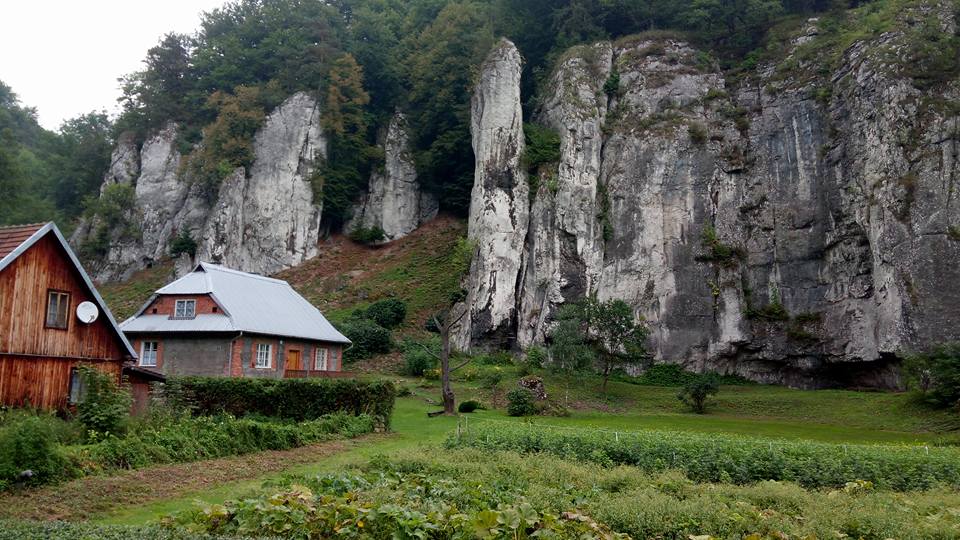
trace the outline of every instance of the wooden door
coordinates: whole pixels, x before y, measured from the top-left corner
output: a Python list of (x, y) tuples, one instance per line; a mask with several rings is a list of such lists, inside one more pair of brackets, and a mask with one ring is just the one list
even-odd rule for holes
[(302, 370), (301, 354), (301, 350), (291, 350), (287, 352), (286, 366), (286, 370), (291, 371), (298, 371)]

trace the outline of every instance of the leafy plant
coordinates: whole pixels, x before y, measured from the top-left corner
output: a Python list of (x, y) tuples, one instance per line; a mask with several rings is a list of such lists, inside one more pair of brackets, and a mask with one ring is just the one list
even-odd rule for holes
[(910, 356), (905, 363), (905, 371), (911, 383), (921, 394), (925, 401), (937, 407), (957, 407), (960, 411), (960, 343), (951, 343), (941, 345), (925, 353)]
[(383, 229), (378, 226), (368, 228), (364, 227), (357, 227), (349, 233), (349, 238), (355, 242), (366, 245), (376, 244), (381, 242), (386, 239), (386, 235)]
[(88, 366), (80, 366), (78, 370), (78, 375), (81, 379), (82, 396), (77, 406), (77, 418), (87, 429), (97, 434), (119, 434), (123, 432), (129, 417), (132, 398), (128, 390), (119, 386), (113, 376)]
[(507, 411), (507, 415), (516, 417), (525, 416), (529, 416), (537, 414), (537, 410), (533, 393), (525, 388), (515, 388), (507, 393), (506, 397), (508, 402)]
[(372, 303), (365, 311), (364, 316), (373, 321), (384, 328), (393, 329), (401, 325), (404, 321), (407, 311), (407, 305), (402, 301), (395, 298), (389, 298)]
[(703, 415), (706, 411), (706, 404), (708, 397), (715, 395), (719, 393), (720, 387), (716, 377), (711, 374), (703, 374), (686, 383), (677, 396), (680, 401), (687, 405), (695, 412)]
[(561, 142), (560, 135), (555, 131), (547, 127), (529, 123), (522, 126), (525, 138), (525, 144), (522, 162), (528, 172), (535, 173), (541, 165), (559, 163), (561, 156), (560, 150)]
[(458, 407), (458, 412), (463, 413), (471, 413), (476, 410), (484, 408), (480, 402), (475, 400), (467, 400), (460, 403)]
[(391, 332), (370, 319), (362, 318), (354, 318), (338, 325), (338, 329), (353, 343), (344, 353), (344, 360), (349, 361), (365, 358), (378, 354), (390, 352), (392, 344)]
[(412, 340), (408, 340), (403, 343), (403, 352), (405, 364), (404, 369), (404, 374), (417, 377), (424, 376), (425, 372), (436, 368), (437, 364), (437, 357), (439, 346), (438, 340), (432, 340), (428, 342), (416, 342)]
[(175, 258), (182, 254), (188, 254), (191, 258), (196, 256), (197, 244), (188, 230), (182, 229), (170, 244), (170, 255)]
[(742, 248), (724, 243), (720, 240), (715, 228), (709, 225), (704, 227), (701, 237), (702, 245), (706, 252), (698, 256), (697, 260), (716, 263), (723, 267), (733, 267), (737, 265), (739, 261), (745, 258), (746, 254)]
[(70, 466), (57, 445), (54, 429), (49, 421), (40, 416), (30, 415), (18, 419), (11, 425), (4, 426), (0, 431), (0, 491), (18, 482), (34, 484), (43, 483), (70, 476)]

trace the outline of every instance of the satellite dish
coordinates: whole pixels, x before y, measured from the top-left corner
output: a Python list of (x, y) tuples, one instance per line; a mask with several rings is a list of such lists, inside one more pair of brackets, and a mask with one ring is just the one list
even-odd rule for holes
[(77, 306), (76, 313), (77, 316), (80, 321), (86, 324), (91, 324), (99, 317), (99, 310), (95, 304), (88, 301), (84, 301)]

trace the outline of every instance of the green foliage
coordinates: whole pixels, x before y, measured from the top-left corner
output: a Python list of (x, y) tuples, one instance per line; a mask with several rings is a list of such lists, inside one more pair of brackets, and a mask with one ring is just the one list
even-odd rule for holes
[(888, 446), (865, 446), (755, 439), (726, 435), (655, 431), (611, 433), (594, 430), (551, 430), (543, 426), (499, 425), (478, 425), (459, 440), (448, 439), (447, 446), (468, 446), (487, 451), (541, 452), (578, 460), (633, 466), (647, 472), (680, 469), (694, 482), (728, 482), (746, 484), (768, 480), (795, 482), (807, 488), (842, 487), (849, 482), (865, 480), (880, 488), (900, 491), (930, 489), (939, 485), (960, 486), (960, 452), (954, 449)]
[(133, 186), (126, 184), (111, 184), (104, 188), (99, 198), (87, 198), (84, 203), (85, 212), (89, 218), (96, 217), (93, 234), (89, 236), (81, 247), (81, 252), (88, 257), (102, 256), (108, 251), (114, 234), (118, 234), (120, 239), (134, 239), (139, 232), (133, 220), (133, 212), (136, 207), (136, 196)]
[(77, 405), (77, 419), (89, 430), (99, 435), (112, 434), (120, 434), (125, 430), (132, 402), (132, 398), (128, 390), (119, 386), (113, 377), (94, 368), (81, 365), (77, 370), (82, 382), (82, 394)]
[(525, 353), (525, 363), (533, 368), (540, 368), (544, 366), (548, 358), (547, 353), (542, 347), (535, 345), (527, 349)]
[(83, 448), (81, 454), (85, 460), (90, 460), (106, 468), (135, 469), (161, 463), (185, 462), (251, 453), (267, 450), (284, 450), (328, 440), (337, 435), (352, 437), (373, 431), (374, 425), (372, 417), (364, 414), (356, 415), (339, 412), (296, 423), (246, 418), (238, 418), (228, 415), (179, 418), (171, 422), (146, 423), (123, 438), (110, 436), (97, 444)]
[(283, 379), (195, 377), (170, 377), (166, 385), (173, 383), (177, 386), (175, 399), (189, 404), (197, 414), (206, 415), (224, 413), (240, 416), (247, 414), (258, 414), (269, 417), (283, 418), (301, 421), (319, 418), (325, 415), (340, 412), (356, 415), (368, 414), (383, 422), (388, 422), (393, 409), (396, 390), (391, 381), (363, 381), (352, 379)]
[(111, 525), (77, 522), (51, 521), (35, 521), (18, 520), (14, 521), (0, 521), (0, 540), (75, 540), (79, 539), (92, 540), (142, 540), (148, 538), (152, 540), (242, 540), (247, 537), (212, 536), (204, 533), (195, 533), (184, 530), (172, 529), (156, 525), (132, 526)]
[(955, 407), (960, 413), (960, 343), (950, 343), (941, 345), (925, 353), (913, 355), (907, 358), (905, 365), (905, 372), (912, 386), (919, 391), (925, 401), (937, 407)]
[(337, 325), (337, 329), (347, 337), (353, 343), (344, 353), (344, 361), (351, 361), (370, 357), (376, 354), (387, 353), (392, 349), (392, 339), (390, 330), (383, 327), (372, 320), (365, 318), (352, 318)]
[(480, 402), (475, 400), (467, 400), (460, 403), (458, 407), (458, 412), (463, 413), (471, 413), (479, 409), (485, 409)]
[(555, 164), (560, 161), (560, 135), (552, 129), (531, 123), (525, 123), (523, 127), (525, 139), (525, 145), (522, 162), (528, 172), (535, 173), (542, 165)]
[(789, 313), (786, 309), (781, 300), (780, 295), (778, 290), (774, 289), (771, 294), (769, 303), (756, 309), (749, 305), (746, 311), (746, 317), (753, 319), (762, 319), (770, 321), (788, 321), (790, 317)]
[[(674, 364), (654, 364), (646, 369), (639, 377), (623, 378), (624, 381), (642, 385), (668, 387), (684, 387), (698, 379), (701, 375), (684, 369), (681, 365)], [(719, 375), (715, 373), (710, 374), (719, 384), (734, 385), (752, 384), (748, 380), (736, 375)]]
[(709, 135), (706, 128), (700, 123), (695, 122), (688, 125), (688, 134), (692, 142), (697, 145), (705, 144)]
[(720, 389), (719, 383), (716, 377), (711, 374), (704, 374), (696, 377), (685, 384), (677, 396), (680, 401), (690, 407), (695, 413), (702, 414), (706, 413), (706, 404), (708, 397), (718, 394)]
[(746, 257), (745, 251), (739, 246), (734, 246), (724, 243), (720, 240), (714, 227), (708, 225), (704, 227), (701, 237), (701, 243), (706, 253), (697, 256), (697, 260), (711, 262), (727, 268), (734, 267), (739, 264), (740, 261)]
[(207, 101), (206, 107), (212, 111), (216, 111), (216, 119), (203, 129), (203, 144), (198, 146), (186, 157), (182, 166), (182, 172), (190, 183), (199, 186), (201, 195), (211, 204), (216, 198), (222, 181), (241, 167), (249, 169), (254, 157), (252, 144), (254, 135), (264, 121), (267, 92), (257, 86), (239, 86), (234, 89), (232, 94), (220, 91), (212, 94)]
[(389, 298), (375, 302), (365, 309), (364, 316), (381, 326), (388, 329), (394, 329), (401, 325), (405, 320), (407, 311), (406, 303), (396, 298)]
[(609, 97), (617, 96), (620, 92), (620, 75), (615, 66), (611, 71), (609, 76), (603, 86), (603, 92)]
[(440, 344), (438, 339), (434, 338), (427, 342), (416, 342), (412, 340), (407, 340), (403, 343), (402, 347), (404, 359), (404, 374), (417, 377), (424, 376), (425, 372), (429, 370), (436, 369), (440, 350)]
[(349, 232), (349, 238), (355, 242), (366, 245), (376, 244), (381, 242), (386, 239), (386, 235), (383, 229), (377, 225), (372, 227), (358, 227)]
[(960, 226), (949, 226), (947, 232), (950, 239), (954, 241), (960, 241)]
[(525, 388), (515, 388), (507, 393), (506, 397), (508, 402), (507, 409), (507, 414), (514, 417), (531, 416), (537, 414), (537, 410), (533, 393), (529, 390)]
[(70, 472), (68, 463), (57, 445), (56, 434), (53, 424), (56, 420), (35, 415), (28, 415), (0, 427), (0, 491), (17, 483), (36, 484), (49, 482), (69, 476)]
[(195, 257), (197, 248), (197, 244), (188, 230), (182, 229), (176, 237), (172, 240), (170, 247), (170, 255), (175, 258), (183, 254), (187, 254), (191, 257)]
[(488, 390), (493, 390), (501, 383), (504, 377), (504, 373), (502, 369), (496, 366), (494, 369), (488, 371), (481, 380), (481, 387), (482, 387)]

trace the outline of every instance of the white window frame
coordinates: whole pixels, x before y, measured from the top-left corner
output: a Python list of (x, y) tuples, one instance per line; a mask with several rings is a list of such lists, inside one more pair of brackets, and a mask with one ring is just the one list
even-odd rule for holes
[(266, 343), (257, 343), (255, 350), (256, 355), (255, 362), (255, 368), (260, 369), (272, 369), (272, 344)]
[[(140, 358), (139, 366), (143, 367), (156, 367), (158, 361), (159, 341), (144, 341), (141, 343)], [(152, 353), (152, 363), (147, 363), (148, 353)], [(152, 348), (148, 347), (152, 344)]]
[(328, 352), (327, 348), (323, 347), (317, 347), (315, 351), (314, 366), (314, 371), (328, 371), (329, 369)]
[(195, 318), (196, 312), (196, 300), (190, 299), (181, 299), (175, 301), (174, 318), (183, 319), (190, 319)]

